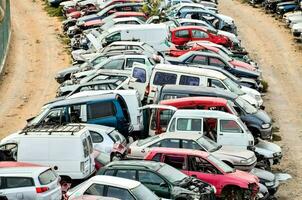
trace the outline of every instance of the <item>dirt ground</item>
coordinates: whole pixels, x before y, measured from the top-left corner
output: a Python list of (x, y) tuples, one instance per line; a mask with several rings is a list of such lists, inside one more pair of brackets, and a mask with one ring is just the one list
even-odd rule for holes
[(301, 168), (302, 164), (302, 70), (302, 49), (294, 41), (288, 29), (286, 29), (280, 21), (276, 20), (259, 8), (253, 8), (246, 4), (242, 4), (238, 1), (226, 0), (219, 1), (220, 12), (233, 17), (238, 27), (240, 36), (243, 44), (247, 49), (250, 54), (262, 67), (264, 80), (268, 81), (269, 87), (269, 91), (264, 98), (267, 111), (272, 115), (276, 125), (281, 130), (276, 134), (281, 135), (282, 139), (278, 144), (282, 146), (284, 155), (281, 165), (277, 166), (276, 170), (290, 173), (294, 177), (289, 183), (282, 185), (277, 195), (280, 199), (301, 200), (302, 190), (301, 184), (302, 180), (302, 172)]
[(11, 46), (6, 67), (1, 76), (0, 93), (0, 138), (25, 126), (25, 120), (35, 115), (40, 110), (42, 105), (54, 97), (55, 91), (58, 86), (54, 80), (54, 76), (57, 71), (63, 67), (67, 66), (69, 62), (69, 57), (64, 50), (63, 46), (57, 38), (61, 24), (58, 19), (47, 16), (46, 12), (43, 10), (42, 1), (24, 0), (21, 1), (11, 0), (12, 24), (12, 29), (13, 27)]

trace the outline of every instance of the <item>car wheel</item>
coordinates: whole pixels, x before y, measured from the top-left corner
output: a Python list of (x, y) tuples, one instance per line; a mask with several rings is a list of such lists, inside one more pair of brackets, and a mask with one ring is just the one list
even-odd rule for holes
[(222, 194), (223, 198), (221, 199), (228, 200), (243, 200), (243, 192), (241, 188), (234, 186), (231, 186), (224, 188)]

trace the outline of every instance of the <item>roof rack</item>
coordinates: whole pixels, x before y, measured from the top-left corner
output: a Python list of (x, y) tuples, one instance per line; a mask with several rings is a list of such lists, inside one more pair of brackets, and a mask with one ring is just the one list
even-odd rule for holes
[(41, 132), (50, 133), (47, 135), (51, 135), (53, 133), (69, 133), (72, 135), (74, 135), (74, 133), (79, 131), (83, 129), (86, 126), (79, 124), (68, 124), (64, 125), (47, 125), (29, 126), (24, 128), (19, 134), (25, 133), (23, 134), (28, 135), (29, 132)]

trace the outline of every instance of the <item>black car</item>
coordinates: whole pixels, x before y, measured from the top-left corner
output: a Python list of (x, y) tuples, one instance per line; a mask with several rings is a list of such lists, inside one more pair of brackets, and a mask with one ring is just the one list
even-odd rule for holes
[(176, 200), (215, 200), (215, 190), (213, 186), (193, 177), (188, 176), (171, 166), (164, 163), (149, 161), (123, 160), (125, 161), (114, 161), (103, 167), (97, 172), (97, 175), (104, 175), (115, 176), (139, 181), (142, 183), (152, 191), (158, 196), (164, 198)]
[(244, 100), (239, 96), (231, 92), (226, 91), (222, 89), (207, 87), (200, 86), (170, 85), (164, 85), (158, 92), (157, 97), (157, 102), (161, 101), (161, 100), (177, 98), (198, 96), (217, 97), (223, 98), (229, 100), (230, 103), (236, 111), (241, 120), (245, 123), (254, 136), (255, 137), (259, 137), (263, 139), (267, 139), (271, 138), (272, 134), (272, 120), (267, 113), (263, 110), (257, 109)]

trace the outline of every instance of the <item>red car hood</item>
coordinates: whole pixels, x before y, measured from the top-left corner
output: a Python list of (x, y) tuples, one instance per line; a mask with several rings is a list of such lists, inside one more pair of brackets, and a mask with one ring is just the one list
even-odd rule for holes
[(88, 27), (89, 26), (101, 25), (103, 23), (102, 20), (98, 19), (97, 20), (93, 20), (85, 22), (84, 25), (84, 26)]
[(75, 11), (70, 13), (69, 12), (68, 17), (74, 18), (78, 19), (77, 18), (81, 17), (81, 11)]
[(244, 179), (249, 183), (257, 183), (258, 185), (259, 181), (258, 177), (255, 176), (247, 172), (246, 172), (239, 170), (234, 171), (236, 172), (225, 174), (229, 177)]
[(231, 64), (236, 67), (243, 68), (251, 71), (255, 71), (256, 69), (256, 68), (249, 64), (241, 61), (236, 60), (232, 60), (231, 62), (230, 60), (230, 64)]

